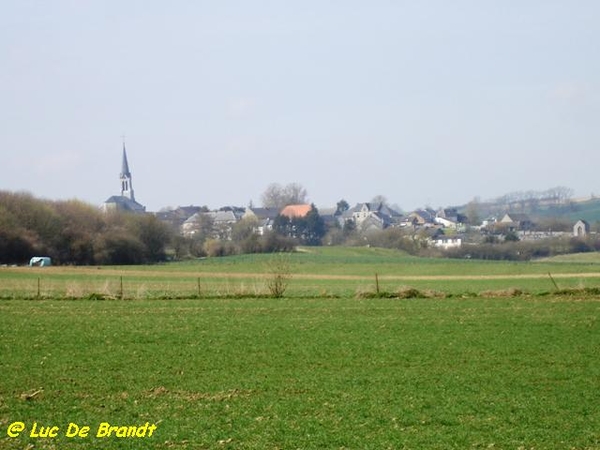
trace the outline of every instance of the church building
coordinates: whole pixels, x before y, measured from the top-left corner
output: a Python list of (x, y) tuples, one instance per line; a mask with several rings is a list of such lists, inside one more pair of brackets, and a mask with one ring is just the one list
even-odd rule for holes
[(132, 184), (132, 176), (129, 167), (125, 145), (123, 142), (122, 166), (120, 175), (121, 195), (112, 196), (104, 202), (102, 208), (104, 212), (115, 211), (120, 211), (138, 213), (145, 213), (146, 208), (135, 200), (134, 192)]

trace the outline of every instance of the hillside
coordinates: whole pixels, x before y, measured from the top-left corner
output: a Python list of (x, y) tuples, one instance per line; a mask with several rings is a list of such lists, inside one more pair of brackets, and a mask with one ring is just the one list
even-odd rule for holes
[(600, 199), (596, 198), (594, 198), (580, 202), (572, 202), (567, 205), (559, 206), (553, 206), (535, 211), (531, 211), (531, 215), (545, 218), (552, 217), (556, 217), (568, 220), (571, 222), (575, 222), (580, 219), (586, 220), (588, 223), (593, 224), (600, 221)]
[[(489, 217), (495, 217), (499, 219), (506, 213), (523, 213), (529, 215), (534, 222), (538, 222), (547, 219), (555, 219), (566, 222), (573, 223), (581, 219), (585, 220), (592, 225), (600, 221), (600, 198), (592, 198), (584, 201), (567, 201), (563, 204), (541, 204), (538, 202), (516, 202), (508, 204), (500, 202), (483, 202), (477, 205), (479, 217), (482, 219)], [(467, 214), (470, 207), (468, 204), (457, 208), (462, 213)]]

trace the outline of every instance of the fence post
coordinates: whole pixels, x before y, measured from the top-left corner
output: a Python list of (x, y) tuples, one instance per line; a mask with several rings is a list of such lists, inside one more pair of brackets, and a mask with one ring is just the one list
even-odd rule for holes
[(548, 272), (548, 275), (554, 286), (557, 291), (560, 290), (559, 287), (552, 276), (550, 272)]

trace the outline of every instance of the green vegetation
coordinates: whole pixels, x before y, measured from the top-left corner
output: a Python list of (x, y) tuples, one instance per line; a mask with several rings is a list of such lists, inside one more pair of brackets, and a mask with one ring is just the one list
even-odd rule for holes
[[(547, 294), (563, 289), (600, 288), (600, 261), (590, 253), (563, 259), (559, 258), (529, 262), (512, 262), (419, 258), (395, 250), (349, 247), (306, 247), (286, 258), (290, 275), (284, 296), (300, 298), (339, 297), (352, 297), (376, 291), (376, 276), (380, 291), (393, 293), (413, 288), (423, 292), (440, 293), (446, 296), (475, 296), (485, 292), (516, 289), (527, 295)], [(158, 299), (225, 297), (257, 297), (270, 295), (268, 281), (273, 255), (251, 254), (147, 266), (51, 267), (47, 268), (9, 267), (0, 268), (0, 298), (87, 298), (92, 295), (103, 298)]]
[[(160, 301), (0, 301), (0, 366), (0, 447), (4, 449), (55, 448), (167, 449), (362, 448), (452, 449), (481, 448), (591, 449), (600, 447), (600, 366), (596, 363), (600, 344), (599, 302), (593, 298), (479, 299), (432, 300), (348, 299), (231, 299)], [(154, 436), (145, 438), (96, 438), (94, 434), (102, 421), (115, 425), (158, 424)], [(9, 438), (5, 430), (14, 421), (25, 422), (28, 432), (33, 423), (58, 426), (62, 431), (56, 439)], [(91, 427), (91, 437), (66, 439), (63, 434), (70, 422)]]
[[(479, 448), (600, 449), (600, 365), (596, 364), (600, 347), (600, 257), (559, 258), (533, 263), (485, 262), (418, 258), (386, 249), (309, 247), (290, 255), (244, 255), (151, 266), (0, 268), (0, 449), (35, 449), (282, 449)], [(143, 438), (95, 437), (102, 422), (117, 426), (157, 425), (154, 434)], [(31, 438), (32, 424), (58, 427), (57, 438)], [(91, 427), (88, 438), (65, 438), (69, 423)], [(27, 428), (21, 436), (9, 437), (9, 425), (22, 421)]]

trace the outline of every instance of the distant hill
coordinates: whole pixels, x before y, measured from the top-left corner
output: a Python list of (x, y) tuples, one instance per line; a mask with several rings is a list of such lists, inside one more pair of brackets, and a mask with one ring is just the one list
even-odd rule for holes
[[(600, 221), (600, 198), (591, 198), (584, 200), (566, 200), (559, 204), (555, 203), (533, 202), (516, 202), (511, 204), (507, 204), (502, 202), (482, 202), (477, 205), (478, 212), (480, 219), (495, 217), (500, 220), (505, 213), (523, 213), (529, 215), (534, 222), (546, 219), (556, 219), (566, 222), (575, 223), (577, 220), (582, 219), (593, 225)], [(457, 208), (463, 214), (469, 210), (469, 205), (465, 205)]]
[(568, 220), (574, 223), (580, 219), (586, 220), (588, 223), (593, 224), (600, 221), (600, 198), (594, 198), (584, 201), (572, 201), (565, 205), (556, 205), (545, 208), (540, 208), (536, 211), (532, 211), (530, 215), (545, 218), (555, 217)]

